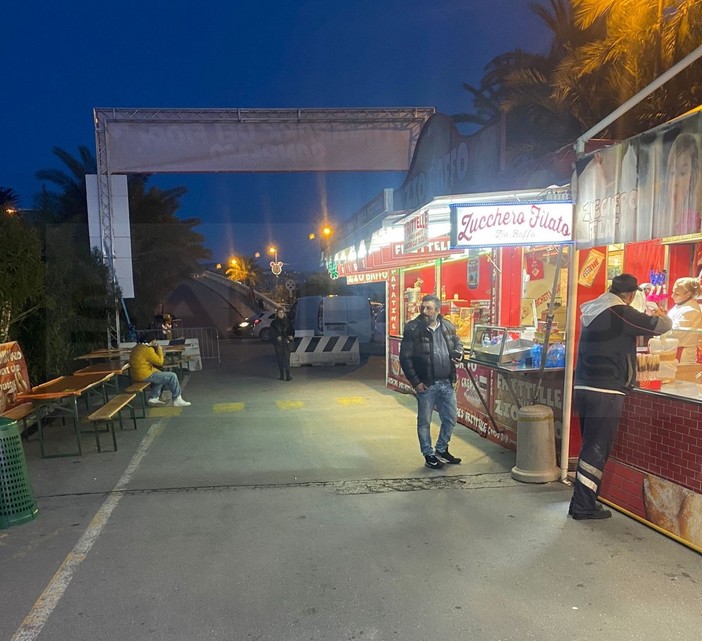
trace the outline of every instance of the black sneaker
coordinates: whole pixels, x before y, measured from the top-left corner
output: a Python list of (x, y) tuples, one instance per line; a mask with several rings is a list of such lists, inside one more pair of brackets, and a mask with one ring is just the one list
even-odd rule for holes
[(441, 452), (435, 449), (435, 455), (437, 459), (444, 463), (453, 464), (460, 464), (463, 459), (456, 457), (449, 453), (448, 447), (445, 452)]
[(443, 467), (444, 463), (439, 460), (436, 456), (432, 455), (425, 455), (425, 466), (434, 469), (439, 469)]

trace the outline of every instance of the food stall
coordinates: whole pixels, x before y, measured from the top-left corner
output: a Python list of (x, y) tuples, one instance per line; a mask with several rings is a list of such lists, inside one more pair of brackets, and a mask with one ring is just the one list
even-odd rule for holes
[[(518, 408), (536, 402), (552, 407), (558, 440), (561, 436), (564, 378), (563, 369), (569, 252), (572, 230), (572, 209), (567, 188), (438, 197), (416, 211), (395, 215), (371, 239), (368, 251), (340, 251), (333, 257), (340, 276), (346, 276), (348, 282), (367, 282), (371, 279), (386, 279), (387, 330), (386, 383), (389, 388), (410, 393), (411, 389), (400, 368), (399, 353), (404, 324), (418, 315), (421, 297), (433, 293), (441, 298), (442, 314), (454, 324), (469, 356), (458, 370), (458, 421), (487, 438), (515, 450)], [(503, 337), (529, 344), (525, 359), (493, 361), (481, 343), (473, 345), (478, 332), (487, 326), (496, 345)], [(531, 345), (545, 343), (548, 307), (553, 298), (549, 338), (542, 355), (561, 353), (558, 362), (549, 356), (544, 374), (532, 364)]]
[[(575, 216), (578, 268), (570, 281), (578, 305), (603, 293), (614, 275), (624, 272), (634, 274), (640, 283), (651, 285), (641, 297), (642, 312), (650, 305), (659, 305), (675, 316), (672, 291), (679, 278), (699, 279), (702, 274), (701, 198), (702, 113), (696, 112), (596, 153), (586, 155), (577, 161), (573, 192), (577, 192)], [(618, 433), (603, 479), (600, 496), (616, 507), (702, 552), (702, 350), (695, 349), (702, 334), (693, 326), (675, 326), (672, 335), (638, 344), (639, 386), (627, 397)], [(576, 342), (579, 323), (574, 308), (567, 325)]]

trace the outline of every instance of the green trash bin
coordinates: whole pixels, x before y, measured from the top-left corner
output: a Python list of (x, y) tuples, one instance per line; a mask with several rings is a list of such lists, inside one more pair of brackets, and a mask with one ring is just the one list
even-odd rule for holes
[(27, 522), (34, 519), (38, 511), (31, 487), (21, 438), (16, 421), (0, 418), (0, 529)]

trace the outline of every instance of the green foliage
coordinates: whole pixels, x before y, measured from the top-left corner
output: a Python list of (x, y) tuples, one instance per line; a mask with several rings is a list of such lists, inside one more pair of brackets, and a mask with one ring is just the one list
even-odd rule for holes
[(4, 342), (16, 336), (15, 327), (24, 318), (36, 310), (42, 298), (44, 279), (44, 267), (42, 262), (41, 245), (38, 235), (31, 229), (16, 215), (0, 212), (0, 342)]
[(76, 356), (106, 344), (109, 314), (114, 308), (114, 294), (111, 290), (109, 274), (99, 254), (89, 252), (87, 248), (75, 243), (76, 225), (67, 223), (60, 225), (46, 225), (41, 228), (44, 244), (44, 264), (41, 307), (23, 321), (18, 327), (18, 338), (27, 359), (31, 379), (35, 383), (44, 381), (56, 376), (70, 373), (76, 369), (74, 360)]

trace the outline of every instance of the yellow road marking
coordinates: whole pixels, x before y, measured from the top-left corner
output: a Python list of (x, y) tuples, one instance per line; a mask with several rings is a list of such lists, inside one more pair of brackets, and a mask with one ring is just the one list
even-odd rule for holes
[(282, 410), (301, 409), (304, 405), (302, 401), (276, 401), (278, 408)]
[(182, 413), (182, 408), (178, 407), (160, 407), (156, 408), (147, 408), (147, 416), (151, 418), (152, 417), (166, 417), (177, 416)]
[(350, 405), (362, 405), (367, 403), (366, 399), (362, 397), (339, 397), (336, 399), (339, 404), (347, 406)]
[(219, 403), (213, 404), (212, 409), (213, 413), (225, 413), (238, 412), (243, 410), (246, 405), (242, 402), (235, 402), (231, 403)]

